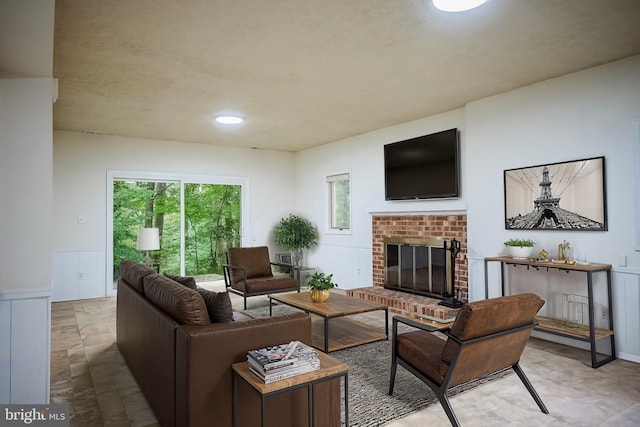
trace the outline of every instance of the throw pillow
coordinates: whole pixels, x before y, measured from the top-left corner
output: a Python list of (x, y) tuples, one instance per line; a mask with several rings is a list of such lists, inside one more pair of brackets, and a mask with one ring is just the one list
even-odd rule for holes
[(187, 277), (172, 275), (165, 273), (164, 274), (165, 276), (191, 289), (196, 290), (197, 290), (197, 286), (194, 278), (192, 277)]
[(203, 298), (205, 302), (211, 323), (218, 323), (233, 321), (233, 311), (231, 301), (228, 292), (220, 292), (218, 293), (201, 288), (197, 288), (198, 291)]

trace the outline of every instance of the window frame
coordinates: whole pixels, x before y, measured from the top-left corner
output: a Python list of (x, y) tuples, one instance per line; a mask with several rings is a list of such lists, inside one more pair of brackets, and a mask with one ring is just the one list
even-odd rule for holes
[[(352, 233), (352, 174), (350, 170), (338, 172), (325, 175), (326, 210), (325, 211), (327, 216), (326, 223), (326, 229), (328, 234), (349, 235)], [(343, 181), (346, 179), (339, 179), (346, 176), (348, 183), (349, 192), (348, 203), (348, 217), (349, 226), (345, 228), (333, 227), (335, 218), (334, 215), (333, 183), (337, 181)]]

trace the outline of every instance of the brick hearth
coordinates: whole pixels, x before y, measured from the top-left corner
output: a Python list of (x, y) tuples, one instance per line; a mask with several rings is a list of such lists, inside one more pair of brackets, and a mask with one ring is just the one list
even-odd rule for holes
[(391, 290), (378, 286), (373, 286), (346, 290), (346, 295), (375, 303), (387, 305), (391, 313), (406, 315), (409, 314), (424, 314), (441, 319), (448, 319), (450, 313), (454, 313), (459, 310), (444, 307), (437, 304), (440, 300), (398, 291)]

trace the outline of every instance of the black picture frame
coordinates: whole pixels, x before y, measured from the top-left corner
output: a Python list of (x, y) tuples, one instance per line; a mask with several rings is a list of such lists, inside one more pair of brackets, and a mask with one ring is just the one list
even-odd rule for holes
[(597, 157), (505, 170), (503, 175), (504, 183), (504, 208), (505, 230), (551, 230), (574, 231), (607, 231), (607, 222), (605, 168), (605, 157)]

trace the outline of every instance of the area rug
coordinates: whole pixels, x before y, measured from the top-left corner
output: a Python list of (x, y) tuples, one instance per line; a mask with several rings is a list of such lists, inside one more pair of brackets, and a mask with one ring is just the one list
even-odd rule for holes
[[(331, 355), (348, 365), (349, 425), (353, 427), (376, 427), (426, 407), (434, 403), (439, 404), (435, 395), (427, 386), (402, 367), (398, 365), (393, 396), (388, 395), (390, 369), (391, 365), (391, 340), (362, 345), (344, 350), (332, 352)], [(510, 375), (513, 370), (507, 370), (478, 381), (451, 390), (449, 396), (471, 389), (483, 383)], [(368, 313), (356, 316), (360, 321), (382, 326), (383, 317)], [(269, 316), (268, 306), (245, 311), (255, 317)], [(298, 310), (285, 306), (273, 306), (273, 315), (289, 313)]]

